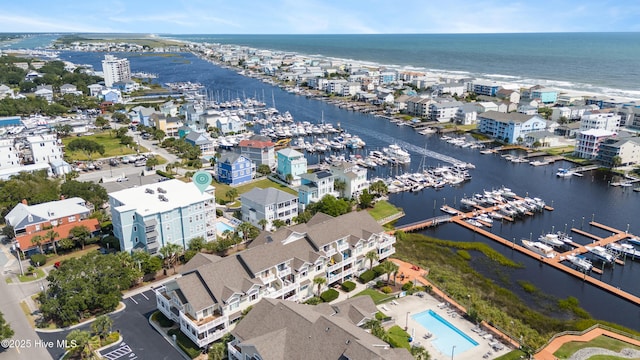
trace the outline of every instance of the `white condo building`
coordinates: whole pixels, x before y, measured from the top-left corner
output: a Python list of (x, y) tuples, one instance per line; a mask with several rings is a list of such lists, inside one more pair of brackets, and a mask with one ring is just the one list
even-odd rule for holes
[(200, 253), (184, 266), (182, 276), (155, 289), (157, 307), (164, 315), (178, 323), (181, 331), (197, 345), (203, 347), (219, 339), (233, 328), (246, 309), (257, 304), (263, 298), (280, 299), (299, 302), (303, 302), (314, 295), (316, 288), (312, 279), (319, 277), (325, 278), (328, 287), (357, 276), (369, 268), (365, 254), (373, 250), (382, 261), (395, 252), (395, 237), (387, 233), (365, 210), (346, 214), (335, 218), (318, 212), (309, 222), (271, 232), (263, 232), (250, 244), (248, 249), (234, 255), (222, 258), (217, 256)]
[(114, 235), (120, 240), (121, 251), (131, 251), (135, 249), (141, 249), (153, 254), (160, 248), (169, 243), (175, 243), (186, 248), (190, 240), (196, 237), (202, 237), (207, 241), (215, 240), (216, 235), (214, 189), (211, 185), (203, 193), (193, 184), (173, 179), (167, 181), (145, 185), (114, 192), (109, 194), (109, 202), (112, 218)]
[(31, 152), (33, 163), (38, 164), (45, 163), (47, 164), (63, 160), (63, 153), (62, 148), (56, 134), (46, 134), (44, 135), (40, 135), (27, 137), (27, 141)]
[(105, 58), (102, 62), (103, 73), (105, 81), (105, 85), (107, 88), (111, 88), (115, 82), (126, 81), (131, 80), (131, 75), (130, 64), (127, 58), (120, 59), (112, 55), (105, 55)]
[(579, 132), (576, 139), (575, 155), (580, 158), (589, 159), (595, 159), (597, 158), (600, 146), (605, 140), (616, 135), (614, 132), (602, 129), (590, 129), (588, 130)]
[(594, 111), (589, 113), (585, 113), (581, 118), (580, 123), (580, 131), (585, 131), (590, 129), (594, 129), (603, 130), (611, 132), (617, 132), (619, 129), (621, 120), (621, 116), (615, 113), (611, 112), (606, 112)]

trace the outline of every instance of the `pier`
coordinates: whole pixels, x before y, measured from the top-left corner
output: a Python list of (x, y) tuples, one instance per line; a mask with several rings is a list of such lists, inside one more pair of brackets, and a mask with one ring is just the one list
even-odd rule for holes
[[(482, 228), (471, 224), (465, 220), (475, 217), (480, 213), (485, 213), (498, 210), (497, 205), (484, 208), (477, 205), (474, 210), (466, 213), (445, 205), (440, 209), (453, 214), (436, 217), (398, 227), (395, 231), (401, 231), (408, 232), (415, 231), (447, 222), (452, 222), (497, 242), (512, 249), (520, 252), (552, 267), (578, 278), (635, 304), (640, 305), (640, 297), (636, 296), (593, 277), (584, 272), (579, 271), (562, 263), (568, 255), (584, 254), (588, 251), (584, 245), (572, 242), (573, 249), (559, 254), (551, 258), (545, 257), (513, 241), (505, 239)], [(580, 229), (572, 228), (571, 231), (592, 239), (593, 243), (586, 246), (603, 246), (635, 236), (625, 231), (613, 228), (606, 225), (591, 221), (589, 225), (608, 231), (613, 235), (603, 238)], [(593, 267), (592, 272), (602, 275), (603, 270)], [(624, 265), (623, 261), (616, 258), (615, 263), (619, 265)], [(552, 207), (544, 206), (544, 210), (553, 211)]]

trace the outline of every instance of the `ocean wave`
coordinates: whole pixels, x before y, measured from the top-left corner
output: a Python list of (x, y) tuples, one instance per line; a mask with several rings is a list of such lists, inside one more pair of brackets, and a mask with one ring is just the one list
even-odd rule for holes
[(512, 79), (521, 79), (521, 77), (519, 76), (506, 75), (498, 74), (485, 74), (482, 76), (493, 78)]

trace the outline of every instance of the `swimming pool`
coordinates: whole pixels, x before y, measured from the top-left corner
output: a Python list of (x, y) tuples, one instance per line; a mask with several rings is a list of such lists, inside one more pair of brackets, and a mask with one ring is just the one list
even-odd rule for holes
[(432, 310), (428, 310), (412, 316), (413, 319), (434, 335), (431, 342), (442, 354), (449, 355), (453, 352), (454, 355), (462, 353), (478, 345), (478, 343)]
[(224, 231), (228, 230), (232, 232), (235, 230), (233, 227), (223, 222), (219, 221), (217, 223), (216, 221), (216, 226), (217, 230), (220, 234), (224, 233)]

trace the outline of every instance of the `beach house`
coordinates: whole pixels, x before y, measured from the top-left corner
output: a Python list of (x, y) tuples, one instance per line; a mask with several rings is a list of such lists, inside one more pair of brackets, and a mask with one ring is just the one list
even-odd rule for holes
[[(216, 172), (218, 181), (224, 184), (235, 185), (247, 182), (253, 179), (256, 171), (256, 165), (249, 159), (241, 154), (230, 153), (220, 158), (216, 163)], [(191, 132), (188, 136), (192, 134)]]
[[(264, 189), (260, 188), (254, 188), (248, 192), (240, 196), (242, 206), (241, 210), (242, 216), (242, 220), (249, 222), (257, 227), (271, 230), (273, 221), (280, 220), (287, 225), (291, 224), (294, 218), (298, 216), (298, 197), (278, 189), (269, 187)], [(263, 228), (260, 221), (265, 219), (266, 223)]]
[(307, 172), (307, 160), (303, 154), (291, 148), (286, 148), (281, 150), (277, 151), (277, 174), (280, 179), (290, 182), (294, 185), (300, 185), (300, 175)]

